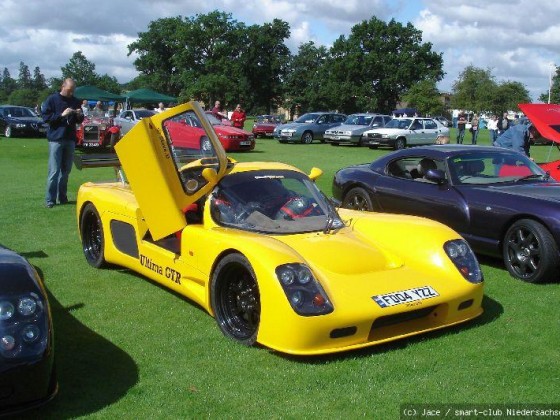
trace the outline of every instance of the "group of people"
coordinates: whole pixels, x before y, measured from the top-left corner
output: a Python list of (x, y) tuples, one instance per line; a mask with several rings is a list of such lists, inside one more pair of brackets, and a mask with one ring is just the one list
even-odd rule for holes
[[(520, 123), (514, 124), (509, 120), (507, 111), (500, 118), (492, 114), (487, 123), (487, 127), (489, 131), (491, 144), (498, 147), (513, 149), (530, 157), (530, 141), (540, 137), (540, 134), (533, 124), (526, 125)], [(456, 140), (458, 144), (462, 144), (464, 140), (466, 130), (466, 126), (468, 122), (466, 114), (460, 110), (456, 122), (458, 131)], [(478, 115), (474, 114), (470, 122), (471, 126), (470, 131), (472, 136), (471, 141), (472, 144), (477, 144), (477, 140), (480, 129), (480, 119)]]
[[(239, 103), (231, 115), (231, 121), (233, 126), (237, 128), (243, 129), (246, 118), (246, 114)], [(211, 112), (213, 116), (214, 116), (221, 121), (228, 118), (227, 114), (222, 111), (221, 105), (220, 101), (215, 101), (214, 107), (213, 107)]]

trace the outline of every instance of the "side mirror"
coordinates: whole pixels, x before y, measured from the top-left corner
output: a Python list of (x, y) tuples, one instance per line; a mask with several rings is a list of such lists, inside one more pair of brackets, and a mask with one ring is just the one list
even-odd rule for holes
[(445, 184), (447, 182), (444, 171), (437, 169), (430, 169), (426, 172), (425, 179), (436, 183), (439, 185)]
[(313, 167), (308, 175), (310, 179), (314, 181), (320, 177), (323, 173), (324, 172), (320, 169), (315, 167)]
[(212, 185), (216, 185), (218, 181), (218, 176), (216, 170), (213, 168), (205, 168), (202, 172), (203, 177), (208, 183)]

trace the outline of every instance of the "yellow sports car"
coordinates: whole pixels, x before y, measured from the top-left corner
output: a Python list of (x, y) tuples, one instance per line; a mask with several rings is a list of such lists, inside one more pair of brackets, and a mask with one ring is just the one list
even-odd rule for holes
[[(482, 314), (483, 276), (476, 258), (467, 243), (455, 232), (442, 224), (419, 217), (369, 213), (335, 208), (313, 182), (322, 172), (314, 167), (309, 176), (287, 164), (266, 162), (238, 163), (228, 158), (199, 104), (191, 102), (142, 120), (114, 147), (118, 158), (82, 158), (81, 166), (114, 165), (119, 175), (117, 182), (87, 183), (80, 187), (77, 202), (77, 217), (84, 253), (88, 263), (95, 267), (110, 263), (129, 268), (193, 300), (212, 315), (225, 335), (245, 345), (259, 344), (281, 352), (299, 355), (322, 354), (366, 347), (464, 322)], [(184, 123), (193, 118), (198, 119), (200, 128)]]

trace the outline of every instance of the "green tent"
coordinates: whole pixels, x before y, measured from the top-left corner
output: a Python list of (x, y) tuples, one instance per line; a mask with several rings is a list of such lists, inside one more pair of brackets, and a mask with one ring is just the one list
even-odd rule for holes
[(99, 101), (123, 101), (126, 99), (125, 96), (118, 95), (90, 85), (80, 86), (75, 89), (74, 96), (80, 99), (92, 100)]
[(131, 91), (125, 94), (128, 102), (133, 103), (154, 103), (163, 102), (168, 103), (173, 102), (177, 102), (177, 98), (163, 94), (157, 92), (146, 88), (138, 89), (137, 90)]

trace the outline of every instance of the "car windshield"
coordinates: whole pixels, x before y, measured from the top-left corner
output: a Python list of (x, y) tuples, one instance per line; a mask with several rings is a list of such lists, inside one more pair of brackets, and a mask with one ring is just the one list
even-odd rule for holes
[(344, 121), (343, 125), (368, 125), (370, 124), (373, 117), (372, 115), (351, 115)]
[(281, 123), (281, 119), (280, 116), (268, 115), (260, 115), (262, 116), (257, 116), (256, 121), (258, 123), (271, 123), (276, 124)]
[(335, 229), (344, 226), (334, 208), (317, 187), (307, 176), (295, 171), (283, 170), (273, 171), (249, 171), (231, 175), (223, 179), (212, 194), (211, 205), (211, 215), (218, 224), (230, 226), (245, 230), (277, 234), (310, 232), (325, 230), (329, 224)]
[(485, 152), (470, 153), (450, 158), (448, 162), (450, 174), (453, 179), (455, 184), (468, 184), (472, 185), (491, 184), (510, 182), (525, 182), (529, 180), (533, 180), (537, 181), (550, 179), (548, 174), (532, 161), (528, 158), (518, 153), (498, 149)]
[(293, 122), (298, 123), (313, 123), (320, 115), (321, 114), (313, 113), (308, 113), (303, 115)]
[(396, 118), (391, 120), (385, 125), (385, 128), (403, 129), (407, 129), (411, 124), (412, 123), (412, 119), (400, 118)]
[(135, 113), (137, 119), (140, 120), (147, 117), (151, 117), (151, 116), (155, 115), (155, 112), (150, 110), (136, 110)]

